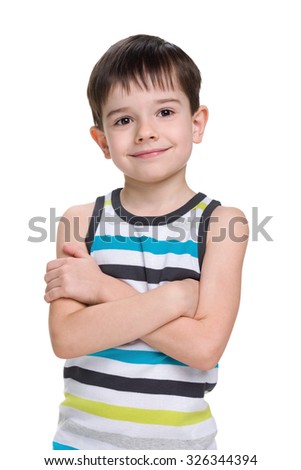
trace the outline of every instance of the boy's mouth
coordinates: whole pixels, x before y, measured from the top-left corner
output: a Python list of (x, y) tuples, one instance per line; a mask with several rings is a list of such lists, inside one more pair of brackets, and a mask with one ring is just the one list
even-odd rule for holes
[(141, 158), (149, 158), (158, 156), (162, 154), (171, 148), (172, 147), (168, 147), (166, 148), (148, 149), (137, 152), (133, 154), (131, 154), (132, 157)]

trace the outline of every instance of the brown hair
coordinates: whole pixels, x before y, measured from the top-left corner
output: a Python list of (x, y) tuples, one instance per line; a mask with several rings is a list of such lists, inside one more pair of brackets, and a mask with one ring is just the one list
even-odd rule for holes
[(179, 47), (158, 37), (146, 35), (135, 35), (122, 40), (111, 46), (96, 64), (93, 69), (90, 78), (87, 91), (89, 101), (92, 111), (95, 126), (102, 129), (102, 107), (105, 103), (113, 86), (119, 84), (128, 92), (132, 82), (143, 88), (148, 89), (149, 79), (153, 86), (158, 86), (162, 89), (168, 87), (173, 88), (176, 81), (189, 100), (192, 114), (197, 111), (199, 104), (199, 95), (201, 84), (201, 77), (199, 69), (190, 57)]

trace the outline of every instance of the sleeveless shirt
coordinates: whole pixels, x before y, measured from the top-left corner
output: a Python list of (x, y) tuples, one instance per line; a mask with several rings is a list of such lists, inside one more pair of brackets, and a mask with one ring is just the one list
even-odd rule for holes
[[(216, 433), (216, 424), (204, 395), (213, 389), (217, 381), (218, 366), (207, 372), (195, 369), (166, 355), (138, 339), (121, 346), (70, 359), (65, 362), (64, 373), (65, 398), (60, 407), (59, 422), (53, 445), (53, 449), (157, 449), (208, 449)], [(220, 203), (201, 193), (197, 194), (178, 210), (163, 216), (151, 217), (136, 216), (126, 211), (120, 203), (120, 187), (105, 196), (97, 198), (86, 238), (86, 244), (89, 252), (104, 273), (124, 281), (142, 293), (171, 281), (189, 278), (199, 280), (206, 246), (206, 234), (211, 213)]]

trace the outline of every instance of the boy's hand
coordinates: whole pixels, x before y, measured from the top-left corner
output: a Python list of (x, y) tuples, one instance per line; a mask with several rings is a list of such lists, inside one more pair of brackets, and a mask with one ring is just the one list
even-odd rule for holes
[(70, 256), (61, 258), (51, 261), (47, 264), (46, 273), (44, 278), (47, 285), (44, 298), (46, 302), (51, 302), (60, 298), (68, 298), (73, 299), (85, 304), (90, 305), (101, 303), (100, 294), (100, 285), (102, 272), (92, 257), (82, 248), (70, 243), (66, 243), (63, 247), (64, 253)]

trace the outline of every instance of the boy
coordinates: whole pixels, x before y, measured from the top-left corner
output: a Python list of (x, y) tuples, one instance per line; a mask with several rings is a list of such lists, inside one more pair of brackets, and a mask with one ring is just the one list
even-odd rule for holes
[[(157, 37), (137, 35), (118, 42), (107, 51), (93, 69), (88, 86), (88, 96), (94, 119), (91, 135), (107, 159), (111, 159), (124, 174), (124, 187), (99, 198), (93, 203), (69, 209), (59, 225), (57, 243), (57, 259), (47, 264), (45, 301), (50, 302), (50, 334), (54, 351), (59, 357), (67, 359), (64, 370), (65, 400), (61, 405), (59, 422), (53, 445), (54, 449), (215, 449), (216, 424), (203, 395), (214, 388), (217, 378), (217, 364), (225, 348), (234, 324), (239, 304), (242, 265), (248, 236), (247, 221), (238, 209), (221, 207), (220, 203), (190, 189), (184, 176), (193, 144), (201, 143), (208, 116), (208, 108), (199, 105), (200, 73), (196, 65), (180, 48)], [(229, 232), (230, 221), (235, 228), (235, 234)]]

